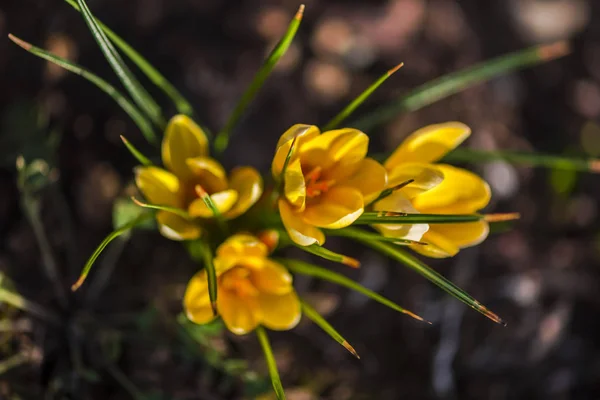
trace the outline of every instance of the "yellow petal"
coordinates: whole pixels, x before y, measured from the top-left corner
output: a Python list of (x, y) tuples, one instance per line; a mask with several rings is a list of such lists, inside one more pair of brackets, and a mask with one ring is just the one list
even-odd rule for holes
[(463, 169), (444, 164), (439, 164), (435, 166), (444, 174), (444, 179), (439, 185), (432, 189), (419, 195), (412, 199), (413, 205), (416, 209), (423, 213), (456, 214), (468, 214), (476, 212), (486, 206), (489, 202), (491, 198), (491, 191), (489, 185), (481, 178), (477, 175)]
[(489, 224), (484, 221), (477, 221), (477, 222), (454, 224), (439, 224), (431, 225), (430, 231), (442, 236), (459, 248), (464, 248), (474, 246), (485, 240), (489, 233)]
[(306, 192), (306, 184), (302, 169), (301, 163), (299, 159), (295, 159), (289, 163), (284, 174), (284, 195), (291, 205), (298, 210), (303, 210), (305, 206)]
[(191, 179), (193, 176), (186, 163), (187, 158), (203, 157), (208, 155), (208, 141), (204, 132), (197, 124), (188, 117), (184, 115), (176, 115), (169, 121), (162, 144), (162, 157), (164, 165), (177, 175), (180, 179), (187, 180)]
[(303, 218), (306, 223), (319, 227), (333, 229), (339, 229), (350, 225), (364, 212), (364, 206), (363, 197), (360, 191), (351, 187), (335, 186), (318, 197), (318, 201), (314, 204), (307, 206), (303, 214)]
[(370, 158), (366, 158), (359, 162), (356, 172), (349, 178), (338, 184), (357, 189), (363, 194), (365, 204), (367, 204), (374, 200), (386, 186), (387, 180), (387, 172), (380, 163)]
[(218, 258), (237, 257), (254, 257), (263, 258), (268, 255), (268, 249), (266, 245), (253, 235), (243, 233), (239, 233), (229, 237), (229, 238), (218, 247), (217, 252)]
[(258, 296), (258, 302), (261, 314), (261, 323), (268, 328), (274, 330), (288, 330), (294, 328), (300, 320), (301, 314), (300, 304), (296, 294), (293, 290), (288, 293), (283, 295), (277, 295), (262, 293)]
[(285, 161), (290, 150), (291, 145), (295, 137), (296, 139), (292, 158), (297, 158), (298, 149), (300, 149), (306, 142), (319, 135), (320, 131), (315, 125), (297, 124), (287, 130), (280, 138), (277, 145), (275, 155), (272, 164), (272, 174), (277, 179), (281, 172), (285, 163)]
[(245, 212), (257, 202), (262, 194), (263, 190), (263, 181), (259, 172), (255, 169), (251, 167), (240, 167), (235, 169), (231, 172), (230, 181), (230, 188), (234, 190), (238, 193), (238, 199), (234, 206), (224, 215), (227, 219), (232, 219), (237, 217)]
[(325, 237), (321, 230), (313, 226), (306, 223), (302, 220), (302, 214), (294, 212), (286, 200), (280, 199), (278, 202), (279, 209), (282, 221), (290, 238), (297, 244), (304, 246), (308, 246), (316, 243), (317, 244), (322, 245), (325, 241)]
[(220, 290), (217, 302), (218, 311), (228, 329), (232, 332), (238, 335), (242, 335), (250, 332), (256, 328), (259, 322), (260, 315), (258, 310), (258, 306), (255, 300), (249, 297), (239, 297), (228, 290)]
[(254, 285), (259, 291), (271, 294), (281, 295), (289, 292), (293, 290), (292, 283), (292, 277), (288, 270), (281, 265), (268, 259), (265, 259), (262, 268), (252, 271), (251, 280)]
[[(372, 226), (385, 236), (389, 237), (419, 241), (428, 230), (430, 226), (427, 224), (380, 224)], [(405, 213), (419, 213), (412, 205), (409, 199), (401, 191), (397, 191), (374, 204), (374, 211), (389, 211)]]
[(191, 240), (200, 237), (202, 232), (200, 226), (177, 215), (166, 211), (160, 211), (155, 215), (159, 226), (160, 233), (164, 236), (172, 240)]
[(136, 185), (143, 194), (147, 201), (152, 204), (174, 207), (181, 207), (181, 202), (179, 193), (180, 187), (180, 183), (177, 177), (173, 174), (161, 168), (155, 167), (139, 167), (135, 169), (135, 175)]
[(393, 187), (401, 184), (411, 179), (415, 181), (400, 189), (408, 199), (412, 199), (422, 193), (432, 189), (438, 185), (443, 181), (444, 176), (440, 169), (432, 164), (406, 163), (393, 168), (388, 174), (388, 187)]
[(433, 258), (442, 258), (451, 257), (457, 254), (459, 250), (457, 246), (445, 237), (431, 230), (423, 236), (422, 240), (429, 244), (425, 245), (410, 245), (411, 249), (425, 256)]
[(219, 162), (209, 157), (197, 157), (193, 158), (190, 158), (185, 161), (187, 165), (194, 175), (193, 181), (200, 184), (204, 190), (210, 193), (220, 192), (226, 190), (228, 187), (228, 182), (225, 170)]
[(188, 283), (184, 297), (184, 309), (188, 318), (193, 322), (200, 324), (204, 324), (212, 321), (214, 317), (210, 303), (206, 273), (204, 270), (195, 274)]
[(435, 162), (462, 143), (470, 135), (471, 131), (469, 127), (462, 123), (458, 122), (449, 122), (445, 123), (426, 126), (414, 132), (405, 139), (388, 159), (385, 163), (385, 167), (389, 170), (401, 164), (410, 162), (425, 163)]
[[(220, 214), (223, 214), (231, 209), (238, 199), (238, 195), (237, 191), (231, 189), (211, 194), (210, 196)], [(210, 218), (214, 217), (213, 211), (209, 208), (201, 198), (197, 198), (189, 205), (188, 212), (192, 217)]]
[(301, 158), (304, 158), (303, 154), (313, 152), (316, 150), (326, 152), (332, 161), (341, 165), (351, 165), (360, 161), (365, 158), (368, 149), (369, 139), (367, 135), (358, 130), (350, 128), (335, 130), (325, 132), (319, 136), (309, 141), (300, 148)]

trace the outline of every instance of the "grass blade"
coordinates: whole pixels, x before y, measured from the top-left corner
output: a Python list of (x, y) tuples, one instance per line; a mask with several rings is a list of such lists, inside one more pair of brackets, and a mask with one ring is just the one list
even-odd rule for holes
[(500, 325), (506, 326), (506, 322), (484, 306), (466, 292), (455, 285), (450, 281), (422, 262), (404, 251), (388, 243), (379, 242), (355, 237), (356, 240), (381, 253), (385, 254), (395, 260), (407, 266), (420, 274), (442, 289), (456, 298)]
[(151, 212), (140, 215), (135, 219), (110, 233), (99, 245), (87, 261), (77, 281), (72, 285), (71, 290), (76, 291), (83, 284), (96, 260), (107, 246), (116, 238), (128, 232), (136, 226), (139, 225), (152, 216)]
[(121, 140), (129, 151), (138, 161), (141, 164), (145, 166), (151, 166), (154, 164), (145, 156), (130, 142), (122, 135), (120, 135)]
[(322, 329), (328, 334), (336, 341), (349, 351), (350, 353), (358, 359), (360, 359), (360, 357), (353, 347), (342, 336), (311, 306), (303, 300), (301, 300), (302, 313)]
[(400, 64), (386, 72), (382, 76), (363, 92), (323, 127), (322, 131), (326, 131), (331, 130), (337, 127), (345, 120), (381, 85), (392, 75), (399, 69), (404, 65), (401, 62)]
[(501, 56), (466, 69), (440, 77), (417, 88), (387, 105), (379, 108), (356, 121), (353, 126), (362, 130), (369, 130), (393, 118), (401, 113), (414, 111), (475, 85), (506, 73), (559, 58), (569, 53), (569, 45), (565, 40), (551, 44), (533, 47)]
[(502, 160), (514, 164), (522, 164), (534, 167), (542, 167), (559, 169), (574, 170), (582, 172), (587, 172), (600, 173), (600, 159), (590, 159), (558, 156), (545, 154), (516, 152), (514, 151), (487, 151), (464, 148), (462, 149), (456, 149), (444, 157), (443, 162), (488, 162), (498, 160)]
[(278, 259), (278, 261), (285, 265), (290, 271), (300, 274), (322, 279), (341, 285), (358, 292), (380, 303), (397, 311), (408, 315), (418, 320), (427, 322), (423, 318), (407, 310), (384, 297), (378, 294), (350, 279), (342, 275), (321, 267), (298, 260), (290, 259)]
[(20, 39), (9, 33), (9, 38), (16, 44), (25, 50), (37, 56), (55, 64), (86, 79), (114, 99), (117, 104), (123, 109), (134, 122), (148, 141), (156, 143), (157, 139), (152, 126), (143, 114), (123, 95), (118, 90), (101, 78), (80, 66), (46, 51)]
[(360, 262), (353, 258), (343, 255), (334, 252), (330, 250), (319, 245), (314, 244), (309, 246), (304, 246), (298, 245), (294, 243), (297, 248), (322, 258), (328, 260), (340, 263), (353, 268), (360, 268)]
[(454, 223), (463, 223), (479, 221), (486, 218), (485, 216), (480, 214), (421, 214), (401, 213), (386, 211), (381, 211), (377, 212), (364, 212), (352, 225), (379, 224), (419, 224), (424, 223), (431, 224)]
[(361, 238), (367, 240), (371, 240), (388, 242), (393, 243), (397, 245), (427, 245), (427, 243), (423, 242), (406, 239), (401, 239), (390, 237), (383, 236), (378, 233), (352, 228), (344, 228), (340, 229), (325, 230), (326, 236), (334, 236), (345, 237), (354, 238), (352, 237)]
[(230, 136), (234, 127), (238, 123), (247, 107), (254, 98), (272, 71), (278, 61), (285, 53), (289, 47), (299, 27), (303, 15), (304, 5), (301, 5), (293, 19), (290, 23), (286, 32), (282, 38), (269, 55), (240, 99), (224, 127), (217, 135), (215, 141), (215, 148), (217, 152), (221, 153), (227, 148)]
[(174, 207), (145, 203), (132, 196), (131, 201), (140, 207), (155, 210), (162, 211), (166, 211), (172, 213), (181, 217), (187, 220), (192, 220), (193, 218), (183, 209), (178, 208)]
[(160, 107), (158, 105), (140, 83), (130, 70), (98, 24), (84, 0), (77, 0), (81, 13), (93, 36), (105, 57), (139, 108), (146, 113), (155, 124), (161, 128), (165, 127), (165, 121), (162, 115)]
[(278, 370), (276, 363), (268, 337), (265, 330), (262, 326), (258, 326), (256, 329), (257, 336), (261, 345), (264, 354), (271, 379), (272, 385), (278, 400), (285, 400), (285, 394), (280, 378)]
[(0, 287), (0, 304), (5, 303), (38, 317), (46, 321), (57, 325), (61, 325), (61, 320), (57, 314), (41, 305), (27, 299), (20, 294), (2, 287)]
[[(191, 105), (171, 83), (155, 68), (138, 52), (107, 26), (97, 19), (96, 20), (97, 24), (111, 41), (134, 63), (138, 66), (138, 67), (148, 78), (152, 82), (166, 94), (173, 102), (178, 112), (183, 114), (190, 115), (194, 113)], [(80, 13), (80, 9), (76, 0), (64, 0)]]
[(213, 313), (215, 316), (218, 314), (217, 307), (217, 279), (216, 272), (213, 260), (213, 255), (208, 245), (203, 241), (197, 241), (196, 244), (203, 260), (204, 265), (207, 272), (208, 287), (209, 291), (209, 296)]

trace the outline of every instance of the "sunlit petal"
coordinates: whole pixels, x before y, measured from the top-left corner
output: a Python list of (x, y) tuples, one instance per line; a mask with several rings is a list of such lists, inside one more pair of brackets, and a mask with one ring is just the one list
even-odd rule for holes
[(368, 136), (362, 132), (358, 130), (350, 128), (328, 131), (313, 139), (308, 142), (300, 148), (301, 158), (302, 154), (312, 152), (319, 150), (326, 152), (332, 161), (341, 165), (350, 165), (360, 161), (366, 156), (368, 148), (369, 140)]
[(230, 176), (230, 188), (236, 191), (239, 195), (236, 203), (224, 216), (229, 219), (233, 219), (242, 214), (257, 202), (262, 194), (263, 190), (263, 181), (260, 173), (253, 168), (249, 167), (241, 167), (233, 170)]
[[(406, 239), (415, 241), (419, 241), (428, 230), (431, 227), (427, 224), (380, 224), (372, 226), (387, 237), (392, 237), (400, 239)], [(405, 213), (419, 213), (412, 205), (410, 201), (401, 191), (397, 191), (374, 204), (374, 211), (389, 211)]]
[(424, 234), (421, 240), (427, 243), (427, 245), (411, 245), (411, 249), (425, 256), (433, 258), (442, 258), (451, 257), (457, 254), (460, 248), (458, 247), (444, 236), (432, 230), (431, 230)]
[(363, 195), (365, 204), (369, 203), (377, 197), (382, 190), (386, 187), (387, 179), (387, 175), (386, 171), (380, 163), (370, 158), (366, 158), (359, 162), (355, 173), (348, 179), (338, 183), (341, 185), (358, 189)]
[(325, 237), (321, 230), (309, 224), (305, 223), (302, 219), (302, 214), (294, 212), (286, 200), (280, 199), (278, 202), (279, 209), (282, 221), (291, 239), (296, 243), (303, 246), (308, 246), (316, 243), (317, 244), (322, 245), (325, 241)]
[(228, 182), (225, 170), (219, 162), (209, 157), (194, 157), (186, 160), (186, 164), (193, 173), (193, 181), (200, 184), (204, 190), (210, 193), (220, 192), (228, 188)]
[(388, 187), (393, 187), (404, 183), (411, 179), (415, 180), (401, 189), (405, 196), (410, 199), (437, 186), (443, 181), (444, 177), (443, 173), (437, 166), (432, 164), (408, 163), (397, 166), (388, 172)]
[(210, 303), (208, 288), (208, 284), (205, 269), (195, 274), (189, 282), (184, 297), (184, 309), (189, 319), (193, 322), (200, 324), (207, 323), (214, 319), (214, 317)]
[(169, 121), (162, 144), (162, 157), (164, 165), (173, 172), (181, 179), (186, 180), (191, 179), (193, 175), (186, 163), (187, 158), (203, 157), (208, 155), (208, 141), (204, 132), (197, 124), (188, 117), (184, 115), (177, 115)]
[(265, 244), (252, 235), (244, 233), (239, 233), (228, 238), (225, 242), (221, 244), (217, 250), (217, 255), (219, 258), (238, 257), (254, 257), (263, 258), (268, 255), (268, 249)]
[(191, 240), (200, 237), (202, 232), (200, 226), (177, 215), (166, 211), (159, 211), (156, 215), (157, 222), (159, 226), (159, 230), (162, 235), (170, 239), (179, 241), (184, 240)]
[[(231, 209), (238, 199), (238, 194), (236, 190), (229, 189), (209, 195), (221, 215)], [(197, 198), (189, 205), (188, 212), (192, 217), (209, 218), (213, 218), (214, 216), (213, 212), (201, 198)]]
[(218, 311), (228, 329), (235, 334), (242, 335), (250, 332), (256, 328), (259, 323), (260, 314), (258, 312), (258, 306), (254, 299), (246, 297), (239, 297), (227, 290), (220, 290), (217, 302)]
[(179, 192), (180, 188), (180, 183), (177, 177), (173, 174), (161, 168), (155, 167), (139, 167), (135, 169), (135, 180), (137, 186), (149, 203), (166, 206), (175, 207), (180, 207), (181, 204)]
[(286, 198), (293, 207), (301, 211), (305, 207), (306, 191), (306, 185), (300, 160), (296, 159), (289, 163), (284, 174), (284, 194)]
[(262, 292), (279, 295), (287, 293), (293, 290), (292, 285), (292, 276), (283, 266), (273, 261), (265, 259), (262, 268), (253, 272), (251, 276), (251, 279), (254, 285)]
[(275, 178), (278, 178), (281, 173), (294, 138), (296, 138), (295, 146), (292, 157), (297, 158), (298, 149), (313, 138), (318, 136), (320, 132), (316, 125), (296, 124), (289, 128), (280, 138), (277, 145), (275, 155), (272, 164), (272, 173)]
[(318, 201), (314, 204), (308, 205), (303, 214), (303, 218), (306, 223), (323, 228), (336, 229), (342, 228), (350, 225), (363, 213), (364, 209), (363, 197), (360, 191), (351, 187), (335, 186), (326, 192), (320, 195)]
[(300, 320), (301, 314), (300, 303), (295, 291), (291, 291), (286, 294), (281, 295), (277, 295), (262, 293), (258, 296), (258, 301), (261, 312), (261, 323), (266, 327), (273, 330), (288, 330), (294, 328)]

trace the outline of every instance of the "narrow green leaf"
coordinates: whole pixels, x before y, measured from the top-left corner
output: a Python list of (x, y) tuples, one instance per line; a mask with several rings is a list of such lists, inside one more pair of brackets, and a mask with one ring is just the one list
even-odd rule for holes
[[(95, 19), (97, 23), (103, 31), (114, 44), (133, 62), (134, 62), (143, 73), (174, 102), (175, 106), (179, 113), (190, 115), (194, 113), (191, 105), (169, 81), (140, 54), (113, 31), (99, 20)], [(70, 5), (79, 12), (81, 12), (76, 0), (64, 0)]]
[(255, 76), (247, 89), (241, 97), (224, 127), (217, 135), (215, 141), (215, 148), (217, 152), (222, 153), (227, 147), (233, 129), (239, 121), (247, 107), (254, 98), (272, 71), (278, 61), (285, 53), (289, 47), (300, 25), (302, 18), (305, 5), (301, 5), (292, 21), (291, 21), (285, 34), (269, 55)]
[(364, 91), (345, 108), (323, 127), (322, 131), (326, 131), (334, 129), (337, 127), (345, 120), (382, 84), (392, 75), (399, 69), (404, 65), (401, 63), (388, 71), (384, 74), (376, 81)]
[(538, 46), (504, 55), (476, 65), (470, 68), (443, 76), (427, 83), (415, 89), (408, 94), (393, 101), (389, 104), (381, 107), (361, 118), (352, 125), (361, 130), (369, 130), (395, 117), (401, 113), (414, 111), (475, 85), (506, 73), (559, 58), (569, 53), (569, 45), (565, 40), (548, 45)]
[(600, 160), (559, 156), (535, 153), (527, 153), (511, 151), (486, 151), (467, 148), (458, 148), (445, 156), (443, 162), (486, 162), (498, 160), (502, 160), (514, 164), (521, 164), (536, 167), (540, 167), (596, 173), (600, 172)]
[(397, 185), (393, 187), (383, 190), (378, 197), (374, 200), (370, 202), (370, 204), (374, 204), (383, 199), (389, 196), (396, 191), (401, 189), (411, 183), (414, 182), (414, 179), (410, 179)]
[(145, 112), (155, 124), (161, 128), (165, 126), (165, 121), (162, 115), (160, 107), (158, 105), (140, 83), (130, 70), (98, 24), (84, 0), (77, 0), (81, 13), (93, 36), (107, 60), (139, 108)]
[(129, 151), (140, 163), (141, 164), (145, 166), (150, 166), (154, 164), (145, 156), (130, 142), (122, 135), (120, 135), (121, 140)]
[(77, 281), (71, 287), (72, 291), (76, 291), (83, 284), (96, 260), (107, 246), (116, 238), (128, 232), (136, 226), (141, 224), (152, 216), (151, 212), (142, 214), (132, 221), (113, 231), (103, 240), (92, 254), (86, 263)]
[(442, 289), (495, 322), (505, 326), (506, 322), (499, 317), (484, 306), (466, 292), (455, 285), (450, 281), (422, 262), (399, 248), (389, 244), (365, 239), (358, 237), (354, 237), (354, 239), (377, 251), (382, 253), (407, 266), (423, 276)]
[(402, 239), (384, 236), (378, 233), (367, 231), (361, 229), (351, 228), (344, 228), (338, 229), (325, 230), (326, 236), (334, 236), (354, 238), (361, 238), (367, 240), (371, 240), (388, 242), (393, 243), (397, 245), (427, 245), (427, 243), (423, 242), (406, 239)]
[(63, 68), (84, 78), (96, 86), (112, 98), (129, 116), (137, 126), (145, 137), (149, 142), (156, 143), (157, 139), (152, 126), (146, 118), (128, 99), (115, 88), (106, 81), (89, 71), (80, 66), (46, 51), (20, 39), (9, 33), (9, 38), (16, 44), (25, 50), (37, 56), (55, 64)]
[(384, 297), (374, 292), (352, 280), (342, 275), (321, 267), (298, 260), (292, 259), (277, 259), (293, 272), (322, 279), (341, 285), (358, 292), (380, 303), (397, 311), (408, 315), (420, 321), (425, 321), (423, 318), (405, 309)]
[(166, 211), (172, 213), (181, 217), (187, 220), (191, 220), (193, 219), (186, 210), (174, 207), (168, 206), (151, 204), (142, 202), (135, 197), (131, 197), (131, 201), (140, 207), (155, 210), (162, 211)]
[(285, 161), (278, 179), (278, 192), (283, 193), (285, 182), (285, 174), (291, 160), (291, 158), (293, 154), (297, 139), (298, 136), (294, 136), (286, 157)]
[(201, 185), (196, 185), (195, 188), (196, 194), (202, 199), (205, 204), (212, 212), (215, 219), (223, 232), (226, 232), (227, 230), (226, 224), (222, 214), (220, 212), (210, 196), (204, 189)]
[(213, 313), (215, 316), (218, 314), (217, 307), (217, 279), (216, 272), (213, 259), (213, 255), (210, 248), (204, 241), (198, 240), (195, 244), (197, 245), (200, 252), (203, 260), (204, 266), (207, 272), (208, 287), (209, 291), (209, 296)]
[(61, 325), (61, 320), (55, 312), (49, 309), (24, 297), (20, 294), (12, 290), (0, 286), (0, 304), (5, 303), (36, 316), (46, 321), (57, 325)]
[(423, 214), (401, 213), (386, 211), (381, 211), (377, 212), (364, 212), (352, 225), (389, 224), (417, 224), (424, 223), (431, 224), (454, 223), (462, 223), (479, 221), (486, 218), (484, 215), (476, 214)]
[(256, 328), (256, 332), (264, 354), (271, 379), (272, 385), (278, 400), (285, 400), (285, 394), (280, 378), (276, 363), (268, 337), (265, 330), (261, 325)]
[(297, 248), (322, 258), (328, 260), (340, 263), (353, 268), (357, 268), (360, 267), (360, 262), (355, 259), (332, 251), (319, 245), (315, 244), (308, 246), (303, 246), (293, 243)]
[(349, 351), (353, 355), (358, 359), (360, 359), (360, 357), (353, 347), (339, 334), (337, 330), (330, 325), (317, 311), (306, 302), (301, 299), (302, 313), (322, 329), (328, 334), (336, 341)]

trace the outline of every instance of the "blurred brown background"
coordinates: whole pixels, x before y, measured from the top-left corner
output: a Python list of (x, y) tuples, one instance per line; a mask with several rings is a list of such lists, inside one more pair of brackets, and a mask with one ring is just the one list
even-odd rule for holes
[[(322, 282), (296, 278), (298, 291), (315, 293), (309, 297), (363, 357), (359, 362), (307, 320), (293, 331), (271, 335), (289, 400), (329, 399), (600, 399), (600, 239), (598, 227), (598, 176), (567, 171), (535, 170), (498, 161), (472, 167), (489, 181), (494, 191), (490, 212), (519, 211), (523, 217), (511, 230), (494, 233), (484, 244), (432, 265), (508, 321), (507, 328), (495, 325), (407, 269), (371, 252), (330, 239), (331, 245), (364, 261), (359, 272), (331, 266), (434, 322), (432, 327), (409, 319), (363, 297)], [(511, 149), (593, 157), (600, 157), (600, 2), (593, 0), (442, 0), (306, 1), (305, 18), (295, 41), (237, 129), (224, 163), (228, 165), (251, 163), (267, 173), (277, 138), (292, 123), (323, 124), (386, 70), (403, 61), (406, 65), (382, 86), (354, 117), (366, 114), (428, 80), (490, 58), (536, 44), (569, 38), (573, 52), (563, 59), (495, 79), (413, 113), (402, 115), (370, 131), (373, 152), (389, 151), (414, 129), (432, 123), (459, 119), (474, 129), (468, 145), (482, 149)], [(87, 82), (25, 52), (6, 39), (9, 33), (80, 63), (113, 83), (118, 83), (79, 14), (61, 0), (1, 0), (0, 17), (0, 270), (10, 278), (23, 296), (54, 308), (55, 303), (30, 226), (20, 211), (14, 164), (17, 154), (49, 158), (61, 173), (55, 189), (42, 197), (43, 220), (67, 288), (96, 244), (111, 230), (111, 205), (128, 184), (135, 162), (118, 139), (122, 133), (148, 153), (152, 151), (134, 125), (112, 100)], [(89, 0), (91, 11), (144, 55), (192, 102), (200, 121), (215, 130), (221, 127), (263, 58), (283, 32), (299, 4), (293, 1), (147, 0)], [(180, 311), (179, 300), (185, 284), (196, 268), (179, 246), (153, 234), (140, 232), (125, 247), (107, 287), (90, 307), (75, 294), (66, 319), (92, 315), (119, 335), (119, 350), (114, 362), (146, 399), (225, 399), (242, 397), (239, 381), (230, 382), (201, 362), (181, 355), (167, 320)], [(73, 372), (72, 341), (86, 343), (90, 332), (50, 328), (35, 319), (2, 305), (3, 318), (24, 326), (1, 331), (0, 361), (21, 350), (32, 356), (27, 362), (0, 375), (0, 398), (124, 399), (133, 397), (118, 378), (103, 371), (92, 350), (84, 350), (84, 362), (101, 370), (97, 380), (83, 379)], [(266, 373), (254, 336), (224, 339), (230, 355), (248, 359), (252, 369)], [(158, 329), (142, 333), (134, 323), (152, 308)], [(49, 151), (44, 142), (53, 134), (58, 135), (56, 151)], [(173, 106), (148, 84), (170, 116)], [(71, 215), (71, 224), (65, 224), (65, 213)]]

